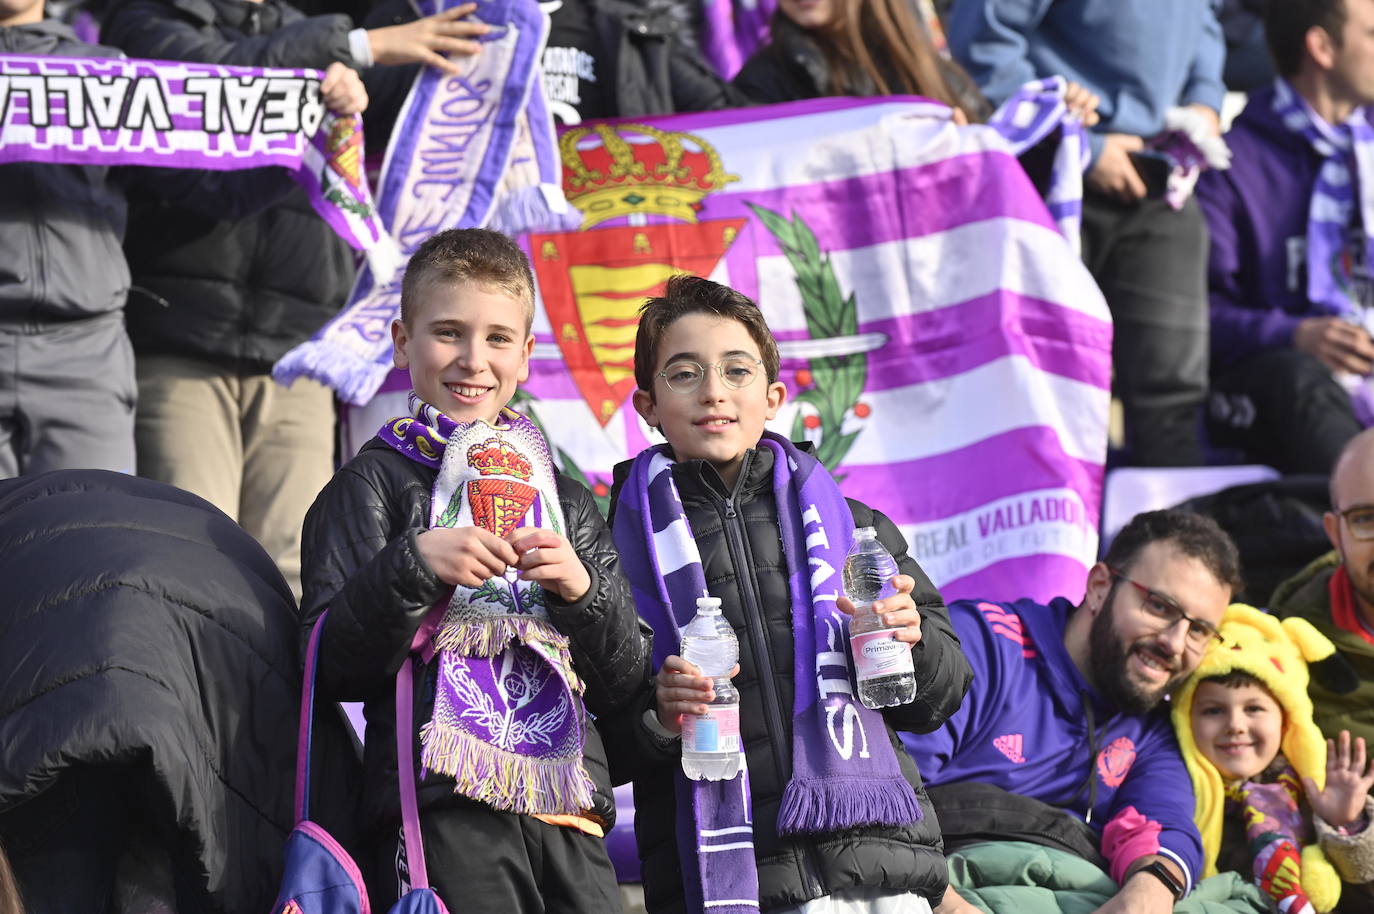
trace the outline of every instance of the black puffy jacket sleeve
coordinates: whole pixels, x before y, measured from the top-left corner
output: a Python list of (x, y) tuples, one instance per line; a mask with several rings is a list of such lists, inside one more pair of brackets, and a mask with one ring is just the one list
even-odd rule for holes
[(113, 8), (102, 25), (102, 40), (120, 48), (133, 57), (244, 66), (324, 69), (336, 61), (355, 66), (347, 35), (353, 25), (348, 15), (332, 14), (303, 18), (295, 10), (282, 9), (282, 24), (270, 32), (232, 37), (214, 25), (214, 7), (204, 3), (170, 3), (165, 0), (130, 0)]
[(431, 607), (451, 591), (436, 575), (417, 550), (416, 537), (425, 529), (430, 493), (423, 477), (402, 480), (376, 472), (377, 459), (369, 463), (357, 459), (339, 470), (317, 498), (305, 518), (302, 545), (302, 623), (305, 638), (326, 608), (330, 612), (321, 641), (318, 681), (322, 696), (336, 701), (363, 700), (390, 688), (415, 634)]
[(972, 680), (972, 671), (951, 624), (948, 610), (940, 593), (908, 550), (906, 539), (894, 523), (882, 513), (854, 500), (849, 500), (856, 526), (874, 526), (879, 540), (894, 557), (902, 574), (912, 577), (915, 583), (911, 596), (921, 617), (922, 640), (912, 647), (917, 689), (914, 699), (909, 703), (886, 709), (881, 713), (894, 730), (925, 733), (938, 729), (959, 708)]
[[(369, 447), (336, 474), (307, 513), (302, 543), (303, 638), (326, 607), (330, 613), (321, 641), (318, 681), (322, 696), (335, 700), (363, 700), (389, 689), (419, 627), (432, 607), (448, 599), (452, 589), (438, 578), (417, 550), (416, 539), (427, 527), (433, 473), (382, 447)], [(584, 700), (592, 714), (608, 713), (627, 702), (649, 676), (650, 642), (639, 621), (609, 533), (587, 489), (564, 477), (557, 477), (558, 493), (570, 542), (589, 573), (592, 586), (582, 599), (569, 605), (548, 594), (550, 622), (569, 637), (575, 672), (588, 684)]]

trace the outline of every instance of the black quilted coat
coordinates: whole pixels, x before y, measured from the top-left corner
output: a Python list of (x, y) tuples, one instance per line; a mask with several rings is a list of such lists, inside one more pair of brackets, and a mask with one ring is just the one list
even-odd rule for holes
[[(395, 747), (394, 682), (414, 634), (431, 607), (447, 598), (452, 588), (440, 582), (417, 551), (414, 538), (428, 527), (435, 471), (410, 460), (375, 438), (330, 481), (306, 516), (303, 544), (303, 638), (324, 609), (329, 609), (320, 649), (320, 688), (323, 695), (337, 700), (364, 701), (368, 724), (365, 745), (365, 783), (361, 826), (369, 831), (400, 818)], [(558, 492), (569, 538), (593, 580), (588, 594), (576, 604), (566, 604), (547, 594), (551, 622), (570, 639), (575, 671), (586, 683), (585, 708), (597, 717), (614, 712), (639, 690), (649, 673), (650, 643), (638, 619), (608, 531), (587, 489), (558, 475)], [(593, 813), (609, 826), (615, 819), (605, 752), (596, 727), (588, 727), (583, 760), (596, 785)], [(419, 804), (477, 802), (454, 797), (452, 779), (433, 774), (418, 784)], [(432, 671), (416, 678), (415, 718), (422, 723), (433, 713)]]
[[(44, 832), (62, 826), (78, 838), (52, 850), (61, 858), (45, 868), (56, 873), (30, 897), (30, 910), (103, 910), (78, 901), (109, 894), (108, 882), (129, 839), (123, 830), (136, 820), (170, 858), (177, 911), (262, 914), (270, 909), (280, 876), (282, 849), (292, 824), (300, 671), (297, 647), (298, 617), (290, 591), (265, 551), (230, 519), (202, 499), (161, 483), (102, 471), (66, 471), (0, 482), (0, 837), (21, 873), (43, 865)], [(337, 712), (317, 715), (314, 808), (318, 821), (346, 843), (358, 763), (351, 737)], [(93, 822), (86, 806), (64, 807), (75, 783), (108, 785), (97, 808), (121, 810), (117, 821)], [(86, 858), (74, 856), (77, 842), (92, 851)]]

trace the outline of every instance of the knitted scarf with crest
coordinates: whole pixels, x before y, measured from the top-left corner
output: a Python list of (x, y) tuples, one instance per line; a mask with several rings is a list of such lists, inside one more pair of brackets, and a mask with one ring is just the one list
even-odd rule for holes
[[(474, 588), (456, 586), (431, 641), (438, 665), (433, 717), (420, 729), (423, 767), (454, 777), (457, 792), (505, 811), (534, 815), (579, 813), (592, 805), (592, 783), (583, 766), (583, 685), (573, 671), (567, 638), (548, 622), (542, 587), (520, 580), (513, 569)], [(532, 421), (506, 408), (493, 425), (483, 420), (459, 425), (411, 393), (411, 415), (386, 422), (378, 436), (406, 457), (436, 470), (430, 527), (481, 527), (502, 538), (518, 527), (545, 527), (565, 533), (548, 444)]]

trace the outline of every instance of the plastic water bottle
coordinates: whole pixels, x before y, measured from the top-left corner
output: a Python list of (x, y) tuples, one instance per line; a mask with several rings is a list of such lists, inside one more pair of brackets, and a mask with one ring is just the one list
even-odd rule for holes
[(900, 572), (894, 558), (878, 540), (874, 527), (856, 529), (854, 545), (846, 559), (843, 575), (845, 593), (857, 608), (850, 622), (851, 645), (859, 697), (866, 707), (876, 709), (908, 703), (914, 698), (916, 685), (910, 645), (895, 639), (894, 634), (902, 626), (888, 626), (872, 608), (873, 603), (897, 593), (890, 580)]
[(703, 715), (684, 715), (682, 722), (682, 764), (685, 775), (694, 780), (729, 780), (738, 774), (742, 747), (739, 723), (739, 695), (728, 676), (738, 660), (738, 641), (731, 627), (721, 612), (721, 602), (718, 598), (704, 597), (697, 600), (697, 614), (682, 632), (681, 656), (713, 679), (714, 698)]

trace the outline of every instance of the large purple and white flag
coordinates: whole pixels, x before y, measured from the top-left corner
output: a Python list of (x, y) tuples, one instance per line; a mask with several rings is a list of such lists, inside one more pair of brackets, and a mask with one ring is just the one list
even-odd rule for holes
[[(916, 557), (947, 598), (1080, 597), (1087, 568), (1095, 557), (1109, 406), (1111, 323), (1104, 299), (1001, 137), (989, 127), (955, 127), (947, 108), (917, 99), (831, 99), (739, 111), (579, 126), (562, 134), (564, 193), (585, 216), (578, 230), (523, 235), (539, 284), (535, 358), (517, 407), (543, 424), (563, 471), (584, 479), (600, 498), (608, 495), (612, 465), (660, 440), (630, 406), (637, 307), (675, 272), (691, 271), (730, 285), (757, 300), (780, 343), (788, 401), (771, 428), (811, 442), (846, 494), (881, 509), (901, 527)], [(381, 422), (368, 415), (351, 422), (368, 434)], [(394, 394), (384, 394), (375, 410), (395, 414)], [(385, 385), (397, 391), (408, 386), (401, 376)]]

